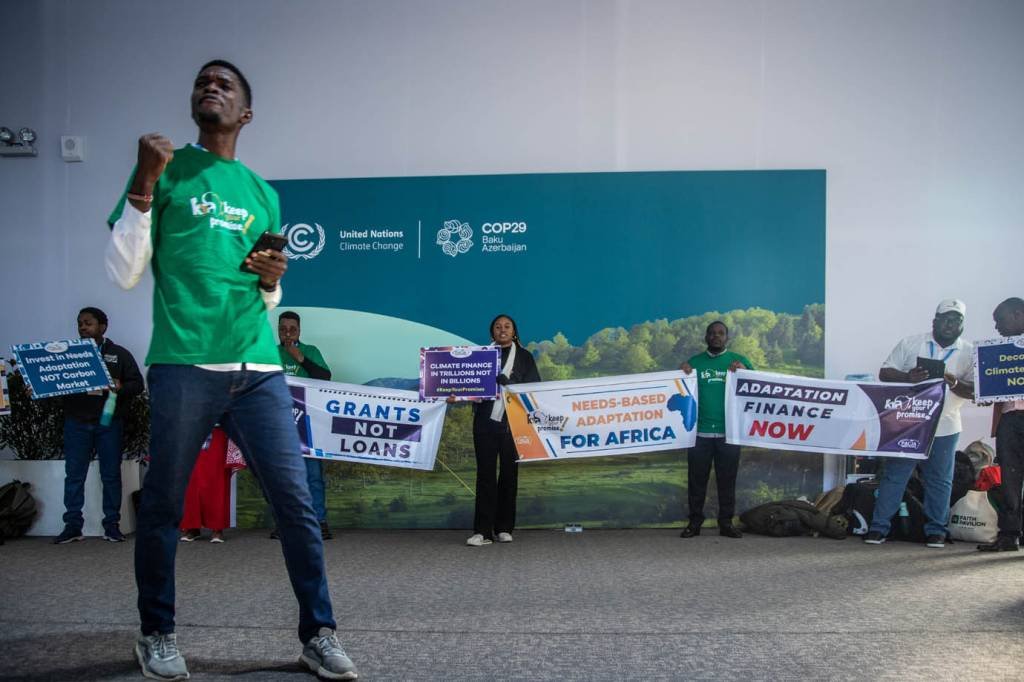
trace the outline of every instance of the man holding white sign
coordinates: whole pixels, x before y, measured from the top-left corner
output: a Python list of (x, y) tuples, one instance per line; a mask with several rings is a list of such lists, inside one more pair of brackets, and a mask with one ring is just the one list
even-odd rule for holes
[[(997, 403), (993, 406), (993, 434), (996, 438), (997, 458), (1001, 470), (1002, 482), (1000, 486), (1001, 502), (998, 511), (998, 536), (995, 542), (978, 545), (978, 551), (1018, 551), (1022, 524), (1021, 510), (1024, 481), (1024, 398), (1009, 401)], [(1024, 336), (1024, 300), (1014, 297), (1003, 301), (993, 312), (996, 329), (1002, 337)]]
[(725, 388), (727, 372), (742, 368), (755, 369), (746, 357), (727, 350), (728, 328), (722, 321), (716, 321), (708, 325), (705, 337), (706, 351), (692, 357), (680, 366), (683, 371), (689, 373), (695, 369), (698, 377), (698, 419), (695, 446), (687, 450), (687, 471), (689, 523), (680, 533), (680, 537), (689, 538), (699, 535), (705, 518), (703, 512), (709, 478), (713, 464), (717, 480), (719, 535), (731, 538), (741, 538), (742, 534), (733, 524), (732, 519), (735, 512), (735, 489), (741, 450), (739, 445), (727, 443), (725, 435)]
[[(960, 409), (964, 402), (973, 398), (973, 345), (961, 338), (966, 307), (962, 301), (947, 298), (938, 305), (933, 319), (932, 332), (907, 337), (899, 342), (880, 369), (879, 378), (882, 382), (917, 383), (930, 379), (945, 378), (947, 389), (940, 418), (927, 458), (921, 465), (925, 496), (923, 506), (927, 520), (925, 525), (926, 545), (931, 548), (943, 548), (945, 543), (956, 446), (961, 429)], [(869, 531), (864, 540), (868, 544), (878, 545), (884, 542), (891, 528), (891, 521), (898, 510), (907, 484), (917, 464), (914, 459), (893, 457), (886, 460)]]

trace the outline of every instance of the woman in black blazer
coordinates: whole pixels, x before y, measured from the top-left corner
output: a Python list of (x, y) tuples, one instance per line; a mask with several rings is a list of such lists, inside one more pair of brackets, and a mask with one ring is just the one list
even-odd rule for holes
[[(487, 400), (474, 403), (473, 439), (477, 465), (474, 533), (467, 541), (467, 545), (478, 546), (490, 544), (495, 538), (499, 542), (511, 542), (515, 519), (517, 489), (518, 459), (503, 402)], [(502, 314), (495, 317), (490, 326), (491, 336), (495, 344), (501, 347), (501, 371), (498, 378), (499, 385), (536, 382), (541, 380), (533, 355), (521, 345), (516, 324), (510, 316)]]

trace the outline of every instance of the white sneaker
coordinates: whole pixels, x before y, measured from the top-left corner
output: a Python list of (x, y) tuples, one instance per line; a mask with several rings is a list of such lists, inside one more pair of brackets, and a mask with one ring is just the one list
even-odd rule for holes
[(478, 533), (473, 535), (467, 539), (466, 544), (469, 546), (473, 546), (477, 547), (491, 544), (493, 542), (491, 540)]
[(500, 532), (497, 536), (497, 541), (500, 543), (510, 543), (514, 540), (511, 534), (506, 532)]

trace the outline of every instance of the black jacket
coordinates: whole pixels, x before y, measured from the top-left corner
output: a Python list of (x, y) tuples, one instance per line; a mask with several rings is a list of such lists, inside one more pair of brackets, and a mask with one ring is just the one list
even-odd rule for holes
[[(518, 346), (509, 379), (509, 384), (540, 382), (541, 378), (533, 355), (524, 347)], [(507, 414), (503, 415), (503, 420), (499, 423), (490, 418), (493, 409), (494, 401), (488, 400), (473, 404), (474, 418), (473, 430), (477, 432), (504, 432), (509, 430)], [(501, 348), (501, 363), (503, 367), (509, 353), (509, 348)]]
[[(115, 418), (123, 418), (132, 400), (144, 390), (143, 377), (135, 360), (129, 351), (105, 338), (99, 348), (99, 352), (105, 363), (112, 378), (121, 381), (122, 386), (119, 392), (115, 412)], [(81, 421), (92, 422), (99, 421), (108, 392), (104, 390), (101, 395), (75, 394), (64, 396), (62, 400), (65, 415)]]

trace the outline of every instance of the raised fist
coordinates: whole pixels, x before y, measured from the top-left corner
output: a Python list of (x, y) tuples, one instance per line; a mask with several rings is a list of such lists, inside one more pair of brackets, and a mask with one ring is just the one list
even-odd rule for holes
[(151, 194), (154, 186), (167, 165), (173, 157), (173, 144), (169, 139), (157, 133), (144, 135), (139, 139), (137, 168), (135, 181), (132, 188), (137, 194)]

